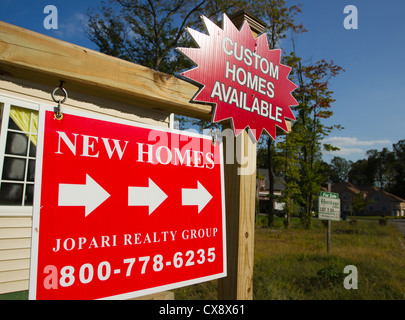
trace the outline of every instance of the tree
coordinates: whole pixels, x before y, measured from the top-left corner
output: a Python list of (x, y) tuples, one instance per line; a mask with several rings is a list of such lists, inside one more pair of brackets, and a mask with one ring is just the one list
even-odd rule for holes
[(373, 185), (384, 190), (392, 191), (398, 181), (396, 177), (403, 165), (401, 161), (397, 161), (395, 153), (390, 151), (386, 148), (384, 148), (380, 151), (374, 149), (366, 151), (367, 159), (359, 160), (351, 165), (349, 173), (349, 182), (359, 185)]
[[(296, 24), (294, 20), (294, 16), (301, 12), (301, 5), (295, 5), (288, 7), (284, 0), (265, 0), (263, 1), (255, 1), (251, 5), (253, 13), (258, 17), (264, 20), (267, 24), (267, 35), (269, 46), (272, 49), (277, 48), (281, 39), (285, 38), (288, 31), (299, 34), (306, 31), (302, 24)], [(267, 136), (264, 140), (266, 140), (267, 148), (267, 161), (269, 176), (269, 194), (270, 198), (268, 211), (269, 211), (268, 225), (273, 227), (274, 215), (274, 182), (275, 178), (274, 169), (274, 157), (275, 143), (271, 137)]]
[(267, 160), (268, 164), (269, 184), (269, 208), (268, 206), (269, 213), (268, 226), (274, 226), (274, 200), (275, 202), (274, 187), (275, 177), (274, 170), (274, 166), (273, 162), (274, 158), (274, 143), (270, 136), (269, 138), (268, 136), (267, 143)]
[(339, 157), (335, 157), (331, 160), (330, 167), (330, 175), (329, 177), (332, 183), (347, 182), (349, 179), (349, 173), (351, 165), (351, 161), (347, 161), (346, 159)]
[[(332, 96), (333, 92), (328, 88), (330, 78), (335, 76), (343, 69), (332, 62), (322, 60), (311, 66), (302, 66), (301, 59), (296, 56), (295, 52), (283, 57), (283, 61), (295, 70), (289, 76), (295, 83), (294, 78), (298, 81), (299, 87), (294, 94), (300, 104), (292, 109), (298, 112), (297, 120), (294, 124), (291, 135), (296, 135), (295, 139), (288, 139), (286, 144), (279, 144), (283, 152), (290, 149), (289, 157), (286, 162), (291, 161), (295, 155), (300, 163), (299, 179), (292, 166), (285, 174), (293, 176), (286, 179), (289, 190), (285, 191), (291, 197), (300, 198), (306, 212), (302, 215), (302, 220), (305, 226), (309, 228), (313, 201), (324, 179), (322, 172), (324, 168), (320, 161), (321, 157), (320, 148), (322, 139), (334, 128), (340, 128), (340, 126), (326, 127), (321, 120), (331, 117), (333, 113), (330, 109), (333, 101)], [(293, 17), (302, 11), (300, 6), (287, 7), (285, 0), (274, 0), (272, 1), (264, 1), (256, 5), (256, 14), (269, 23), (268, 32), (269, 43), (272, 48), (276, 48), (280, 40), (285, 37), (288, 30), (298, 34), (306, 31), (302, 24), (296, 24)], [(268, 138), (267, 145), (269, 176), (273, 175), (275, 163), (274, 142)], [(295, 146), (300, 146), (294, 155), (289, 141), (294, 141)], [(272, 221), (273, 201), (270, 201), (270, 214), (269, 225)], [(324, 145), (327, 150), (337, 150), (332, 145)], [(296, 192), (296, 186), (299, 182), (299, 192)]]
[(285, 0), (266, 0), (262, 1), (253, 1), (250, 7), (253, 13), (258, 17), (264, 20), (268, 25), (266, 31), (268, 36), (268, 40), (270, 48), (276, 48), (279, 44), (279, 42), (287, 36), (287, 32), (291, 31), (296, 34), (300, 34), (307, 31), (302, 24), (296, 24), (294, 18), (298, 14), (302, 12), (300, 4), (287, 7)]
[(89, 18), (88, 29), (86, 33), (90, 40), (96, 44), (101, 52), (160, 71), (172, 74), (181, 70), (190, 68), (193, 64), (181, 55), (174, 52), (175, 48), (181, 46), (190, 46), (190, 39), (184, 35), (184, 29), (188, 26), (203, 28), (199, 17), (203, 14), (211, 19), (218, 20), (223, 12), (234, 12), (237, 7), (246, 4), (243, 0), (134, 0), (111, 0), (107, 3), (103, 1), (103, 5), (99, 12), (93, 10), (89, 12)]
[[(301, 175), (300, 184), (303, 201), (304, 211), (301, 215), (301, 221), (306, 228), (310, 228), (313, 205), (316, 196), (319, 192), (324, 179), (322, 172), (324, 169), (321, 163), (321, 141), (334, 129), (341, 129), (340, 125), (328, 126), (324, 125), (322, 120), (330, 118), (333, 114), (331, 110), (331, 104), (335, 101), (332, 97), (333, 93), (329, 88), (329, 80), (339, 74), (343, 69), (332, 61), (328, 62), (323, 59), (315, 64), (307, 66), (302, 66), (300, 60), (296, 69), (299, 87), (294, 93), (299, 105), (293, 108), (298, 114), (292, 130), (299, 132), (301, 140), (300, 142), (301, 148), (300, 155)], [(328, 151), (338, 149), (324, 143), (323, 147)]]
[(300, 177), (299, 154), (299, 150), (298, 137), (295, 132), (291, 132), (280, 141), (277, 144), (276, 168), (278, 169), (278, 175), (284, 176), (284, 187), (285, 187), (279, 200), (284, 204), (285, 217), (284, 224), (287, 228), (290, 224), (291, 216), (295, 209), (297, 204), (301, 199), (301, 192), (299, 184)]
[(393, 152), (384, 147), (381, 151), (374, 149), (366, 151), (367, 159), (359, 160), (351, 164), (349, 172), (349, 182), (362, 186), (369, 186), (373, 185), (387, 191), (400, 197), (405, 199), (405, 140), (401, 140), (394, 144), (393, 145)]
[(393, 185), (389, 188), (389, 192), (390, 192), (402, 198), (405, 198), (405, 140), (401, 140), (394, 144), (393, 144), (394, 166), (395, 168)]
[(351, 203), (352, 211), (356, 214), (354, 215), (359, 215), (364, 209), (366, 205), (365, 197), (364, 193), (360, 193), (353, 196), (352, 205)]
[(369, 165), (368, 160), (364, 159), (362, 159), (352, 163), (351, 167), (349, 171), (349, 182), (360, 186), (373, 185), (374, 181), (374, 173), (371, 169)]
[(387, 148), (383, 148), (380, 152), (375, 149), (370, 150), (365, 153), (368, 157), (368, 163), (369, 169), (374, 175), (373, 184), (382, 189), (390, 189), (394, 182), (395, 169), (394, 160), (394, 153), (389, 151)]

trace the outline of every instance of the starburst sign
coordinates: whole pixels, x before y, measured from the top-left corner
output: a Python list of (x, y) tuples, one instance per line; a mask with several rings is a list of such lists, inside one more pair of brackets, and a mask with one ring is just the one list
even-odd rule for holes
[(292, 68), (280, 63), (281, 50), (269, 50), (266, 33), (254, 38), (247, 21), (242, 25), (240, 32), (229, 19), (224, 13), (223, 18), (223, 30), (206, 17), (202, 17), (209, 35), (204, 34), (192, 29), (187, 29), (200, 48), (178, 48), (182, 53), (195, 62), (198, 66), (181, 74), (202, 86), (193, 99), (194, 102), (212, 103), (216, 105), (212, 121), (218, 122), (229, 118), (233, 119), (233, 124), (236, 136), (248, 126), (251, 130), (257, 142), (264, 128), (274, 140), (276, 136), (276, 125), (287, 132), (286, 118), (296, 120), (289, 107), (298, 104), (290, 93), (298, 87), (287, 78)]

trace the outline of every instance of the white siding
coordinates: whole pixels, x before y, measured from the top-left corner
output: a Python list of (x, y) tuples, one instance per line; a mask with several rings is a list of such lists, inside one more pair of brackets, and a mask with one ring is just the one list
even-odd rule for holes
[(0, 294), (17, 291), (28, 290), (29, 269), (30, 259), (31, 229), (32, 220), (31, 217), (24, 217), (0, 216)]

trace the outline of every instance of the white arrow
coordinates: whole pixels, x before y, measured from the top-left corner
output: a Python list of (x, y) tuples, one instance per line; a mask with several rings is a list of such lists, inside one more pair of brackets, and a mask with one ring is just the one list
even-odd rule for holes
[(128, 187), (128, 206), (149, 206), (149, 215), (157, 208), (158, 208), (163, 201), (168, 197), (149, 177), (149, 187)]
[(58, 205), (61, 206), (85, 206), (85, 218), (107, 199), (111, 196), (96, 182), (86, 173), (86, 182), (84, 185), (80, 184), (59, 184)]
[(197, 189), (189, 189), (183, 188), (182, 191), (182, 205), (197, 205), (198, 207), (198, 213), (202, 212), (201, 211), (208, 203), (212, 198), (212, 196), (203, 186), (199, 181), (197, 181), (198, 185), (197, 184)]

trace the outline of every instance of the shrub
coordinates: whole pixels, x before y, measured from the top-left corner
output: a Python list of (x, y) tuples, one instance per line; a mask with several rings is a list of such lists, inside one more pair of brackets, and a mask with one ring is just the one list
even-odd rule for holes
[(317, 277), (321, 284), (324, 285), (331, 285), (329, 286), (336, 285), (342, 283), (345, 276), (342, 269), (336, 264), (334, 263), (322, 269), (317, 272)]

